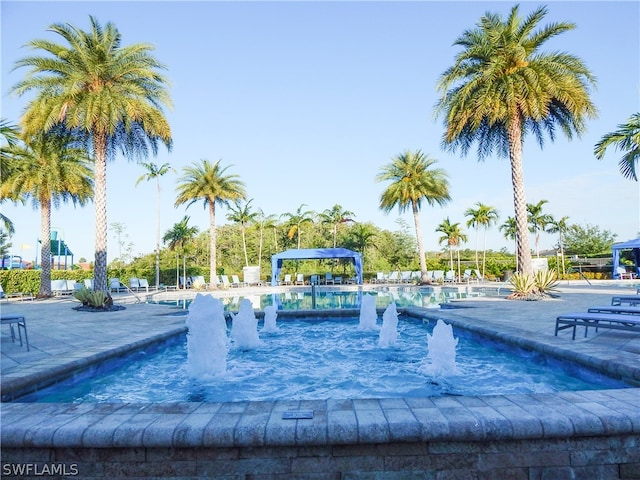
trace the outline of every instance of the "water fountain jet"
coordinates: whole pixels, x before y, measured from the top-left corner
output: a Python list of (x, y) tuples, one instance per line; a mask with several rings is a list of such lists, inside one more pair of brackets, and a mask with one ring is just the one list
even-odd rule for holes
[(188, 328), (187, 343), (187, 370), (190, 375), (197, 378), (204, 378), (225, 373), (227, 366), (227, 357), (229, 344), (223, 304), (220, 300), (208, 295), (197, 294), (195, 298), (190, 304), (186, 324)]

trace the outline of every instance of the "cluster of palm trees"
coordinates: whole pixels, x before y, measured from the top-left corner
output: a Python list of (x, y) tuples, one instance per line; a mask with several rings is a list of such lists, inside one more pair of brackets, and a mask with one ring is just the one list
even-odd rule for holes
[[(156, 153), (160, 144), (171, 150), (172, 134), (163, 109), (171, 106), (163, 65), (153, 57), (151, 44), (122, 45), (119, 30), (111, 23), (102, 25), (92, 16), (87, 32), (67, 23), (53, 25), (48, 29), (64, 41), (34, 40), (27, 45), (37, 54), (20, 59), (14, 67), (29, 69), (26, 75), (12, 90), (17, 95), (32, 94), (18, 128), (3, 122), (0, 200), (24, 202), (30, 199), (42, 211), (41, 236), (44, 249), (50, 237), (50, 206), (66, 200), (83, 204), (92, 198), (95, 208), (95, 289), (104, 290), (107, 286), (107, 243), (106, 164), (120, 150), (128, 159), (141, 161)], [(540, 51), (545, 42), (576, 27), (573, 23), (560, 22), (539, 26), (548, 10), (540, 6), (523, 19), (515, 5), (506, 17), (487, 12), (473, 29), (467, 29), (453, 44), (461, 48), (452, 65), (441, 75), (437, 88), (441, 95), (434, 112), (444, 120), (443, 147), (466, 155), (475, 143), (479, 161), (494, 153), (510, 158), (514, 207), (514, 234), (518, 267), (525, 275), (533, 273), (528, 234), (528, 217), (523, 170), (523, 147), (525, 135), (531, 133), (542, 146), (545, 131), (552, 141), (560, 130), (570, 139), (584, 132), (587, 120), (597, 115), (589, 93), (596, 80), (582, 60), (568, 53)], [(444, 205), (450, 200), (446, 174), (433, 166), (436, 161), (418, 151), (401, 153), (382, 169), (376, 180), (391, 182), (380, 197), (381, 210), (409, 209), (413, 212), (422, 274), (427, 275), (419, 214), (422, 204)], [(210, 212), (210, 263), (212, 275), (216, 265), (215, 206), (244, 200), (246, 196), (242, 183), (218, 163), (203, 161), (185, 168), (175, 205), (203, 202)], [(594, 151), (600, 159), (611, 144), (625, 153), (620, 163), (622, 175), (637, 181), (636, 166), (640, 150), (640, 114), (635, 114), (618, 131), (604, 136)], [(290, 218), (290, 234), (301, 245), (302, 228), (311, 215), (302, 205)], [(48, 257), (43, 250), (40, 295), (50, 294)], [(171, 167), (147, 165), (146, 180), (157, 179)], [(471, 214), (469, 227), (486, 228), (492, 220)], [(247, 220), (239, 204), (230, 215)], [(330, 212), (326, 221), (338, 225)], [(26, 175), (36, 167), (40, 175)], [(448, 223), (443, 232), (456, 225)]]

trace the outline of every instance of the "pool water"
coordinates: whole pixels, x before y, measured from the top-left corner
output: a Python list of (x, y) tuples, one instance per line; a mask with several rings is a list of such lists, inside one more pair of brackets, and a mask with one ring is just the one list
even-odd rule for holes
[[(385, 309), (391, 302), (395, 302), (397, 307), (418, 306), (428, 308), (435, 308), (454, 299), (460, 299), (487, 295), (486, 291), (470, 288), (468, 292), (448, 291), (435, 291), (431, 288), (403, 287), (381, 287), (364, 292), (356, 290), (340, 290), (324, 287), (316, 288), (315, 306), (310, 290), (293, 290), (285, 292), (256, 295), (225, 295), (220, 297), (216, 295), (222, 302), (226, 312), (236, 312), (241, 301), (246, 298), (250, 300), (255, 310), (263, 311), (265, 307), (275, 305), (278, 310), (294, 310), (360, 308), (363, 295), (372, 295), (376, 297), (376, 307)], [(192, 299), (178, 299), (171, 301), (162, 301), (158, 303), (168, 305), (174, 305), (187, 310)]]
[(502, 344), (480, 338), (462, 330), (453, 330), (459, 341), (456, 352), (456, 373), (444, 376), (429, 374), (426, 335), (432, 331), (434, 323), (400, 317), (396, 346), (382, 348), (378, 346), (379, 331), (359, 331), (357, 319), (289, 320), (278, 321), (276, 333), (260, 334), (262, 344), (257, 348), (242, 351), (231, 344), (228, 355), (226, 373), (203, 380), (196, 380), (187, 374), (187, 361), (186, 335), (180, 335), (167, 342), (103, 364), (63, 382), (20, 399), (24, 402), (216, 402), (238, 401), (411, 397), (429, 397), (447, 395), (487, 395), (623, 388), (627, 385), (578, 366), (551, 359), (538, 353), (515, 350)]

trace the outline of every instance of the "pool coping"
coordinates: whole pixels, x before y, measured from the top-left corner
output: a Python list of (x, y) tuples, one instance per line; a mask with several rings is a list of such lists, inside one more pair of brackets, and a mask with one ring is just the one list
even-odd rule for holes
[[(401, 398), (205, 403), (190, 402), (156, 403), (41, 404), (14, 402), (0, 404), (2, 427), (0, 438), (3, 448), (42, 447), (228, 447), (305, 446), (442, 441), (469, 441), (543, 439), (594, 436), (631, 435), (640, 433), (640, 388), (631, 387), (611, 390), (592, 390), (538, 394), (455, 397)], [(583, 352), (573, 344), (571, 350), (562, 348), (560, 340), (550, 337), (541, 342), (547, 353), (577, 361), (590, 362), (596, 369), (640, 380), (640, 368), (612, 361), (586, 344)], [(449, 323), (529, 348), (535, 343), (526, 332), (514, 328), (497, 330), (472, 324), (459, 317), (444, 319)], [(402, 308), (405, 314), (433, 319), (442, 318), (442, 312), (418, 307)], [(313, 411), (313, 418), (287, 419), (284, 412)], [(353, 310), (312, 311), (319, 316), (336, 314), (353, 316)], [(166, 336), (174, 335), (186, 329), (178, 327)]]

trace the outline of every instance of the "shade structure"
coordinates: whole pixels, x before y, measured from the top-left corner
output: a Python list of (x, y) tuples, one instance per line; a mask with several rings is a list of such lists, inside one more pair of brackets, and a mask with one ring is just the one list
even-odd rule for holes
[(342, 259), (346, 258), (351, 260), (355, 268), (357, 281), (358, 285), (363, 283), (362, 268), (362, 257), (360, 253), (343, 248), (319, 248), (317, 249), (293, 249), (281, 252), (272, 256), (272, 286), (277, 286), (279, 283), (279, 279), (282, 266), (284, 260), (335, 259), (335, 258)]
[(612, 246), (612, 250), (613, 278), (615, 279), (620, 277), (620, 275), (617, 271), (617, 269), (620, 265), (620, 255), (622, 250), (632, 250), (632, 255), (635, 265), (635, 273), (640, 276), (640, 237), (635, 239), (620, 243), (614, 244)]

